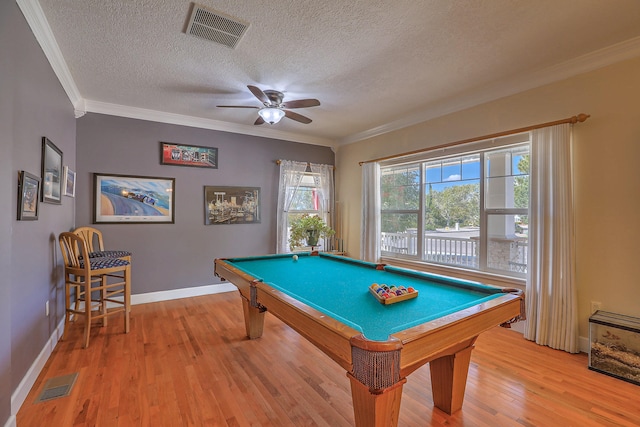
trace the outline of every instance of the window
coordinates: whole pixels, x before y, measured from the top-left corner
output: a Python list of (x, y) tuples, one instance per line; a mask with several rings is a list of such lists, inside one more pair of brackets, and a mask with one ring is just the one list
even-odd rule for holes
[(316, 215), (322, 218), (328, 226), (332, 226), (331, 214), (333, 205), (334, 182), (333, 177), (333, 166), (284, 160), (280, 160), (280, 172), (277, 211), (277, 240), (276, 253), (290, 253), (289, 236), (289, 223), (292, 218), (305, 214)]
[(286, 190), (292, 192), (292, 201), (289, 210), (289, 214), (315, 213), (316, 215), (319, 211), (319, 191), (312, 174), (305, 172), (302, 177), (298, 186), (296, 187), (290, 187)]
[(420, 169), (419, 165), (392, 167), (381, 171), (381, 228), (382, 232), (381, 251), (385, 252), (416, 255), (416, 245), (412, 243), (413, 236), (417, 231), (420, 212)]
[(528, 133), (517, 136), (475, 144), (473, 151), (466, 152), (457, 147), (455, 153), (438, 157), (432, 154), (410, 162), (381, 164), (380, 192), (381, 196), (381, 256), (441, 264), (523, 278), (527, 270), (529, 183), (529, 152)]

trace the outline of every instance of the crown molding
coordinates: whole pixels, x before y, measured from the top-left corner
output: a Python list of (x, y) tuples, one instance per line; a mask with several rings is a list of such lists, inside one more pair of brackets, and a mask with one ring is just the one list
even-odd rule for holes
[(281, 131), (263, 127), (242, 125), (210, 119), (196, 117), (140, 108), (89, 100), (84, 100), (85, 112), (90, 112), (151, 121), (227, 132), (289, 141), (330, 147), (333, 148), (336, 142), (329, 139), (314, 137), (307, 135)]
[(33, 33), (36, 38), (73, 106), (75, 111), (76, 116), (84, 114), (83, 111), (84, 102), (70, 72), (41, 7), (37, 0), (16, 0), (16, 1)]
[(459, 111), (538, 87), (588, 72), (619, 62), (640, 56), (640, 37), (637, 37), (575, 58), (560, 64), (536, 71), (524, 76), (518, 76), (485, 86), (471, 92), (467, 92), (438, 103), (430, 108), (389, 123), (354, 134), (338, 140), (338, 145), (344, 145), (374, 137)]
[(37, 0), (15, 0), (52, 67), (74, 108), (75, 117), (79, 118), (89, 111), (93, 112), (140, 119), (250, 135), (330, 147), (335, 150), (338, 146), (353, 143), (404, 128), (455, 112), (459, 111), (594, 70), (625, 60), (640, 56), (640, 36), (587, 54), (586, 54), (557, 65), (533, 72), (525, 76), (517, 76), (458, 95), (438, 103), (427, 109), (392, 122), (350, 135), (337, 141), (267, 128), (241, 125), (214, 120), (86, 100), (81, 96), (57, 43), (42, 9)]
[(310, 144), (335, 148), (335, 141), (329, 139), (316, 137), (295, 133), (284, 132), (275, 129), (261, 128), (224, 122), (133, 107), (111, 104), (84, 99), (78, 89), (41, 7), (37, 0), (16, 0), (28, 24), (41, 47), (74, 108), (74, 114), (77, 119), (89, 112), (93, 112), (126, 117), (175, 124), (242, 134)]

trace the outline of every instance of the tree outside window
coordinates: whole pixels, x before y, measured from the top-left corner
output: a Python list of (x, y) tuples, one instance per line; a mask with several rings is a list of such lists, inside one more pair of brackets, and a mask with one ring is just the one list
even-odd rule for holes
[(427, 160), (406, 164), (381, 166), (381, 253), (385, 256), (397, 257), (504, 273), (520, 277), (526, 272), (529, 193), (529, 143), (441, 158)]

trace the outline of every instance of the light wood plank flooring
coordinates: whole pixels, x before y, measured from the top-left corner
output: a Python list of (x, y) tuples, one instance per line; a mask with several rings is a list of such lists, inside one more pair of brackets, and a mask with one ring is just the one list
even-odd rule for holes
[[(81, 349), (81, 324), (74, 324), (67, 340), (58, 344), (17, 416), (18, 427), (69, 426), (352, 426), (353, 418), (349, 382), (343, 370), (326, 356), (273, 316), (267, 316), (264, 337), (250, 342), (245, 338), (240, 296), (233, 292), (228, 293), (133, 306), (131, 332), (124, 335), (122, 318), (110, 318), (108, 328), (93, 328), (89, 349)], [(640, 387), (587, 369), (587, 357), (553, 350), (524, 340), (520, 334), (497, 327), (481, 335), (473, 352), (463, 410), (451, 416), (433, 408), (428, 365), (409, 376), (404, 387), (399, 426), (640, 426)], [(70, 396), (41, 403), (34, 403), (47, 379), (79, 371), (79, 376)]]

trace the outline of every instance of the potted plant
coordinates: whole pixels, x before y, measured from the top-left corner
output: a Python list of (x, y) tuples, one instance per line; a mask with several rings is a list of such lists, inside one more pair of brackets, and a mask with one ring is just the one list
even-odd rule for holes
[(292, 250), (296, 247), (302, 246), (306, 243), (307, 246), (317, 246), (319, 238), (324, 238), (332, 235), (336, 232), (326, 224), (320, 216), (305, 214), (290, 219), (290, 234), (289, 241), (290, 249)]

